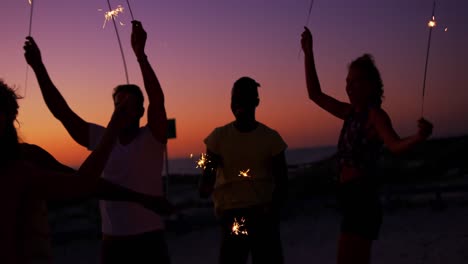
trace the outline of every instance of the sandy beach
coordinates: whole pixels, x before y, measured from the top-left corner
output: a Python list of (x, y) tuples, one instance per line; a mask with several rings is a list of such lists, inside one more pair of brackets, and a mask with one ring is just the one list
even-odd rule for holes
[[(456, 199), (447, 202), (447, 207), (443, 210), (435, 210), (427, 202), (396, 208), (386, 208), (380, 239), (375, 243), (372, 259), (373, 263), (426, 264), (436, 264), (449, 263), (454, 264), (468, 263), (468, 205), (464, 200)], [(326, 205), (333, 200), (325, 201), (312, 200), (303, 202), (294, 210), (294, 214), (287, 216), (282, 222), (282, 236), (286, 263), (315, 263), (330, 264), (335, 263), (336, 239), (338, 234), (339, 216), (336, 209)], [(196, 228), (189, 232), (178, 230), (168, 230), (167, 237), (171, 256), (174, 264), (196, 263), (217, 263), (219, 236), (216, 225), (209, 225), (202, 228)], [(95, 239), (77, 239), (55, 247), (55, 257), (56, 263), (67, 263), (71, 264), (86, 263), (98, 263), (99, 255), (99, 241)], [(186, 217), (181, 225), (190, 230), (191, 217)], [(209, 209), (205, 209), (205, 216), (209, 213)], [(212, 222), (213, 218), (206, 221)]]

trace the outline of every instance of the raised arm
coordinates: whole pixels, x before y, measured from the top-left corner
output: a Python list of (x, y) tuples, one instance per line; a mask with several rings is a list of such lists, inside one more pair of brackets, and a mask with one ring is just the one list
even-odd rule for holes
[(132, 28), (131, 43), (142, 73), (144, 84), (149, 100), (149, 104), (147, 112), (148, 125), (151, 130), (154, 137), (159, 141), (166, 144), (167, 138), (167, 118), (164, 103), (164, 95), (159, 81), (145, 53), (145, 47), (147, 36), (147, 34), (143, 28), (141, 22), (137, 21), (132, 21), (133, 26)]
[(372, 109), (370, 112), (370, 120), (372, 124), (375, 128), (379, 137), (380, 137), (388, 149), (393, 153), (401, 153), (411, 148), (415, 145), (427, 139), (432, 133), (433, 125), (425, 119), (418, 120), (418, 132), (411, 136), (404, 138), (400, 138), (393, 128), (390, 117), (388, 115), (384, 110), (380, 109)]
[(309, 29), (305, 26), (305, 30), (302, 34), (301, 42), (305, 57), (305, 66), (306, 82), (309, 98), (319, 106), (333, 115), (341, 119), (343, 119), (347, 116), (351, 109), (351, 105), (347, 103), (341, 102), (330, 96), (322, 92), (315, 65), (313, 51), (312, 39), (312, 35)]
[(32, 68), (35, 73), (37, 79), (45, 102), (48, 108), (51, 112), (64, 126), (73, 139), (79, 144), (85, 147), (88, 147), (89, 139), (89, 124), (76, 114), (71, 109), (52, 81), (42, 60), (40, 51), (36, 43), (32, 37), (27, 37), (24, 47), (25, 53), (25, 58), (27, 62)]

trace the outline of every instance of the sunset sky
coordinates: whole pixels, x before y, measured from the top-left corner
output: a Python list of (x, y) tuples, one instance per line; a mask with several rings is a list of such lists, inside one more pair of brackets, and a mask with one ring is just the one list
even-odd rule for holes
[[(216, 127), (234, 120), (229, 108), (230, 90), (234, 81), (243, 76), (249, 76), (261, 83), (260, 94), (261, 102), (257, 112), (257, 119), (278, 131), (291, 148), (311, 147), (336, 144), (341, 122), (319, 108), (307, 99), (302, 53), (299, 57), (301, 34), (307, 17), (310, 0), (150, 0), (134, 0), (130, 2), (135, 19), (140, 20), (148, 33), (146, 52), (165, 91), (168, 117), (176, 119), (177, 138), (169, 141), (169, 154), (171, 158), (184, 157), (204, 151), (203, 139)], [(314, 38), (314, 48), (318, 73), (324, 92), (346, 101), (345, 82), (348, 62), (365, 53), (373, 54), (383, 77), (385, 93), (384, 108), (392, 118), (395, 129), (402, 137), (416, 132), (416, 120), (420, 118), (422, 86), (428, 31), (427, 23), (431, 16), (432, 0), (315, 0), (309, 24)], [(73, 110), (87, 121), (105, 125), (113, 110), (111, 94), (113, 87), (126, 82), (118, 44), (112, 23), (102, 28), (107, 2), (103, 0), (35, 0), (32, 33), (42, 51), (43, 59), (53, 80)], [(468, 0), (438, 0), (436, 12), (437, 27), (433, 31), (426, 90), (425, 117), (434, 123), (434, 137), (441, 137), (468, 134), (467, 100), (468, 96)], [(26, 96), (20, 101), (19, 130), (23, 141), (40, 145), (66, 164), (76, 166), (82, 162), (88, 151), (74, 142), (61, 125), (48, 111), (42, 98), (33, 71), (29, 69), (29, 80), (25, 91), (26, 64), (22, 47), (28, 31), (30, 7), (27, 0), (3, 0), (0, 12), (2, 40), (0, 44), (0, 78)], [(130, 45), (131, 19), (126, 2), (112, 0), (113, 9), (120, 4), (126, 9), (117, 19), (126, 25), (118, 27), (129, 71), (130, 82), (143, 87), (140, 71)]]

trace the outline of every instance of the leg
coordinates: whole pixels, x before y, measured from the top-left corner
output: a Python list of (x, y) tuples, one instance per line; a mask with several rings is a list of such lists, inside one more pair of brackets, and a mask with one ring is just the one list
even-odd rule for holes
[(236, 214), (227, 213), (223, 213), (221, 217), (221, 243), (219, 261), (220, 264), (246, 264), (249, 252), (250, 244), (248, 236), (244, 235), (238, 235), (232, 234), (232, 226), (234, 222), (234, 218), (241, 218), (236, 216)]
[(347, 233), (341, 233), (338, 244), (337, 264), (369, 264), (370, 262), (372, 240), (355, 234)]

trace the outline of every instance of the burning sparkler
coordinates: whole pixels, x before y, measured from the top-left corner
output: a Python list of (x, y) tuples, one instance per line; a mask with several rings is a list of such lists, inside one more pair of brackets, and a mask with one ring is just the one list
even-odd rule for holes
[(244, 171), (241, 170), (238, 176), (246, 178), (250, 178), (251, 176), (247, 173), (249, 173), (250, 169), (248, 169)]
[(245, 226), (245, 221), (246, 221), (244, 217), (241, 217), (240, 221), (237, 220), (237, 218), (234, 218), (234, 222), (232, 226), (232, 230), (231, 234), (238, 235), (248, 235), (248, 232)]
[[(121, 13), (123, 13), (124, 9), (121, 5), (118, 5), (117, 8), (108, 11), (104, 13), (104, 15), (105, 19), (103, 25), (103, 27), (104, 29), (107, 22), (112, 20), (116, 18)], [(99, 11), (102, 11), (102, 9), (99, 9)]]
[[(208, 156), (206, 153), (202, 153), (200, 159), (196, 162), (197, 164), (196, 168), (199, 168), (206, 169), (207, 164), (210, 163), (210, 159), (209, 161)], [(192, 157), (193, 157), (192, 153), (191, 156)]]
[(429, 34), (427, 46), (426, 59), (424, 73), (423, 85), (422, 94), (422, 101), (421, 112), (421, 116), (423, 116), (424, 110), (424, 102), (425, 92), (426, 80), (428, 64), (429, 55), (431, 40), (432, 30), (436, 25), (435, 17), (435, 13), (436, 1), (434, 0), (433, 5), (432, 14), (432, 18), (428, 23), (429, 30)]
[(105, 18), (104, 27), (107, 20), (112, 20), (114, 27), (116, 35), (120, 50), (123, 63), (124, 67), (125, 75), (127, 83), (128, 84), (129, 84), (129, 80), (127, 67), (123, 50), (120, 38), (115, 20), (115, 17), (117, 17), (119, 13), (123, 13), (123, 8), (120, 4), (116, 9), (112, 9), (109, 0), (107, 0), (109, 11), (105, 13)]

